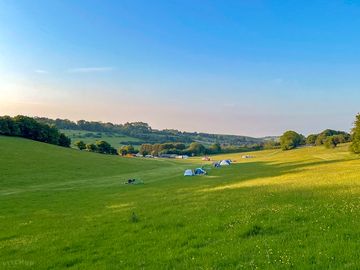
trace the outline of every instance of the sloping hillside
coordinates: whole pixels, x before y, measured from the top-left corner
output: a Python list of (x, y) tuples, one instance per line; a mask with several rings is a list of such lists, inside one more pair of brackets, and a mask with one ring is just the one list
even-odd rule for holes
[[(141, 269), (358, 269), (360, 213), (360, 161), (357, 156), (348, 153), (346, 144), (334, 150), (314, 147), (285, 152), (274, 150), (251, 153), (254, 157), (246, 160), (235, 154), (215, 158), (229, 158), (237, 160), (232, 166), (217, 169), (208, 167), (208, 176), (182, 177), (183, 169), (209, 164), (198, 159), (182, 161), (131, 159), (77, 151), (18, 138), (0, 137), (0, 247), (1, 269)], [(124, 180), (131, 177), (143, 179), (144, 185), (123, 185)]]

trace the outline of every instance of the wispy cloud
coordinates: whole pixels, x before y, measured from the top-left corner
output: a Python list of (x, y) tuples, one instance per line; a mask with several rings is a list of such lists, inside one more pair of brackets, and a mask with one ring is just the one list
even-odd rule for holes
[(37, 69), (33, 72), (40, 74), (49, 74), (49, 72), (45, 70), (41, 69)]
[(106, 72), (111, 71), (115, 68), (111, 67), (82, 67), (80, 68), (72, 68), (67, 70), (67, 72), (72, 73), (84, 73), (101, 72)]

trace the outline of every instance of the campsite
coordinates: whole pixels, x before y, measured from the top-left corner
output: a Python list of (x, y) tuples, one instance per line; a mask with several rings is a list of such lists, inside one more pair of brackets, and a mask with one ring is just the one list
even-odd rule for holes
[(0, 0), (0, 270), (360, 270), (360, 1), (200, 0), (109, 0), (103, 1), (75, 0)]
[[(350, 270), (360, 268), (358, 257), (359, 240), (357, 232), (360, 225), (360, 183), (360, 166), (357, 156), (348, 152), (346, 144), (334, 149), (315, 147), (286, 151), (275, 149), (256, 152), (256, 159), (242, 159), (240, 154), (214, 156), (213, 160), (236, 159), (240, 161), (228, 166), (213, 168), (210, 161), (202, 161), (200, 156), (184, 160), (170, 159), (130, 159), (75, 150), (20, 138), (0, 136), (0, 184), (0, 200), (1, 210), (0, 253), (2, 269), (47, 269), (51, 268), (90, 269), (163, 269), (167, 268), (186, 269), (206, 268), (211, 269), (272, 269), (341, 268), (346, 264)], [(210, 165), (209, 176), (183, 177), (186, 168), (196, 168)], [(143, 179), (144, 185), (124, 185), (123, 181), (130, 178)]]

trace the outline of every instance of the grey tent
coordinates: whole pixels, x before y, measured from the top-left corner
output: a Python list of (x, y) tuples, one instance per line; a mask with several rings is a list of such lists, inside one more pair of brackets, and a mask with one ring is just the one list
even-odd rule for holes
[(191, 169), (187, 169), (186, 171), (185, 169), (184, 176), (193, 176), (194, 174), (192, 170)]

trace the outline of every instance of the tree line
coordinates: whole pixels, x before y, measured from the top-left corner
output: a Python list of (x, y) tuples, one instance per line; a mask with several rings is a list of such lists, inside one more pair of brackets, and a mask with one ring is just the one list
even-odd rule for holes
[(305, 145), (316, 145), (318, 146), (323, 145), (327, 148), (335, 148), (338, 144), (351, 142), (349, 147), (350, 151), (356, 153), (360, 153), (360, 114), (357, 114), (355, 119), (354, 126), (351, 131), (351, 134), (343, 131), (339, 131), (327, 129), (322, 132), (318, 134), (311, 134), (306, 137), (294, 131), (286, 131), (280, 138), (279, 146), (284, 150), (289, 150)]
[(86, 144), (82, 141), (76, 141), (74, 145), (80, 150), (86, 150), (90, 152), (94, 152), (98, 153), (105, 154), (117, 155), (118, 153), (116, 149), (112, 147), (109, 143), (103, 140), (99, 140), (101, 141), (97, 141), (94, 143), (90, 143)]
[(147, 155), (160, 156), (166, 154), (189, 155), (197, 155), (195, 156), (204, 155), (210, 155), (224, 153), (229, 153), (251, 151), (260, 150), (262, 146), (256, 145), (243, 147), (237, 146), (225, 146), (218, 143), (214, 143), (207, 147), (202, 144), (198, 142), (193, 142), (187, 146), (182, 143), (175, 143), (153, 144), (142, 144), (140, 148), (139, 153), (143, 155)]
[(60, 129), (75, 130), (82, 130), (95, 132), (116, 133), (121, 134), (139, 139), (144, 142), (154, 144), (159, 143), (174, 142), (172, 143), (179, 142), (189, 144), (193, 142), (201, 142), (205, 144), (209, 144), (217, 142), (224, 144), (240, 146), (247, 146), (255, 144), (261, 144), (263, 140), (258, 138), (254, 138), (245, 136), (213, 134), (193, 132), (184, 132), (173, 129), (169, 129), (159, 130), (151, 128), (147, 123), (141, 122), (136, 122), (121, 124), (114, 124), (109, 122), (105, 123), (96, 121), (92, 121), (80, 120), (76, 122), (66, 119), (51, 119), (43, 117), (39, 117), (35, 119), (40, 122), (55, 126)]
[(227, 146), (223, 146), (218, 143), (215, 143), (207, 147), (200, 143), (194, 142), (188, 145), (181, 143), (171, 143), (171, 142), (160, 144), (142, 144), (139, 149), (135, 149), (133, 145), (125, 145), (121, 147), (117, 150), (113, 148), (110, 144), (105, 141), (96, 141), (96, 143), (89, 143), (87, 144), (83, 141), (77, 141), (74, 145), (81, 150), (86, 150), (90, 152), (94, 152), (106, 154), (112, 154), (125, 156), (129, 154), (136, 154), (138, 153), (144, 156), (148, 155), (157, 156), (167, 155), (171, 154), (180, 155), (188, 155), (193, 156), (226, 153), (244, 152), (249, 151), (262, 150), (261, 146), (255, 145), (249, 147)]
[(72, 141), (66, 135), (60, 132), (54, 125), (50, 125), (38, 122), (33, 118), (25, 116), (19, 115), (14, 117), (4, 116), (0, 117), (0, 133), (1, 135), (22, 137), (38, 141), (61, 146), (66, 147), (70, 147)]

